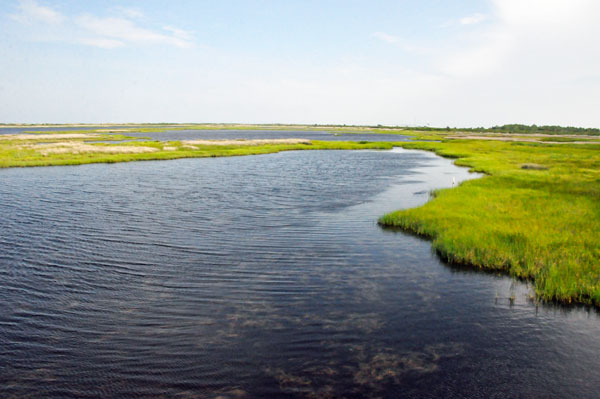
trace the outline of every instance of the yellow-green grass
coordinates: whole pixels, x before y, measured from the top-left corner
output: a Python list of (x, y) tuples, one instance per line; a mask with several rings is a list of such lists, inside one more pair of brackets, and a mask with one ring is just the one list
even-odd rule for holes
[[(457, 188), (438, 191), (435, 199), (420, 208), (395, 212), (379, 219), (381, 224), (400, 228), (431, 237), (436, 251), (451, 263), (468, 264), (480, 268), (505, 271), (515, 276), (535, 280), (536, 291), (542, 299), (585, 303), (600, 306), (600, 151), (600, 145), (581, 145), (509, 142), (460, 139), (446, 140), (447, 132), (395, 131), (420, 140), (440, 140), (440, 142), (373, 142), (313, 141), (309, 144), (224, 145), (190, 145), (184, 142), (141, 141), (121, 143), (117, 146), (138, 146), (155, 148), (154, 152), (134, 153), (105, 153), (95, 152), (43, 154), (31, 146), (32, 140), (0, 142), (0, 167), (67, 165), (201, 157), (213, 157), (263, 154), (294, 150), (333, 150), (390, 149), (395, 146), (433, 151), (443, 156), (456, 158), (456, 164), (487, 174), (484, 178), (466, 182)], [(125, 139), (125, 136), (103, 135), (92, 140)], [(112, 145), (100, 143), (95, 145), (105, 147)]]
[[(108, 163), (149, 160), (161, 160), (200, 157), (215, 157), (266, 154), (294, 150), (348, 150), (371, 149), (391, 149), (399, 143), (387, 142), (353, 142), (331, 141), (312, 141), (308, 144), (277, 144), (255, 145), (189, 145), (184, 142), (178, 141), (161, 142), (157, 141), (140, 141), (120, 143), (115, 146), (147, 147), (156, 148), (154, 152), (130, 153), (111, 153), (86, 151), (79, 153), (52, 153), (44, 155), (40, 150), (29, 145), (30, 139), (25, 145), (23, 141), (0, 142), (0, 167), (52, 166), (57, 165), (75, 165), (93, 163)], [(105, 148), (113, 145), (99, 143), (93, 145)]]
[(421, 149), (435, 152), (440, 155), (457, 159), (455, 163), (486, 174), (483, 178), (465, 182), (456, 188), (439, 190), (431, 201), (419, 208), (396, 211), (380, 218), (379, 223), (385, 226), (391, 226), (429, 237), (433, 240), (433, 248), (449, 263), (474, 266), (478, 268), (505, 271), (516, 277), (533, 280), (539, 299), (570, 303), (574, 302), (600, 306), (600, 145), (576, 145), (467, 140), (449, 140), (440, 142), (418, 142), (400, 143), (404, 148)]

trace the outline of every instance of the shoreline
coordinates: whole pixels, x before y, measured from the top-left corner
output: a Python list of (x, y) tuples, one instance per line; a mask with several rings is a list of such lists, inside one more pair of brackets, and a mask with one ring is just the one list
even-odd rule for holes
[[(405, 148), (427, 150), (443, 157), (455, 159), (455, 164), (486, 175), (479, 179), (470, 180), (451, 189), (436, 190), (436, 196), (422, 206), (391, 212), (379, 218), (378, 224), (385, 228), (395, 228), (429, 239), (435, 252), (447, 263), (509, 275), (515, 278), (533, 282), (538, 300), (569, 305), (576, 304), (600, 308), (600, 242), (596, 233), (600, 228), (600, 188), (592, 183), (600, 180), (600, 147), (529, 146), (515, 146), (514, 143), (485, 141), (455, 142), (449, 140), (438, 143), (412, 142), (399, 144)], [(545, 165), (545, 169), (528, 169), (526, 161)], [(582, 169), (589, 172), (587, 176), (582, 176)]]
[[(396, 142), (365, 142), (308, 140), (304, 139), (260, 141), (254, 144), (251, 140), (242, 141), (226, 140), (221, 142), (209, 140), (193, 141), (138, 141), (118, 144), (86, 143), (85, 138), (75, 141), (47, 144), (40, 140), (36, 142), (32, 140), (10, 141), (0, 142), (0, 168), (79, 165), (95, 163), (108, 163), (189, 158), (220, 157), (233, 156), (256, 155), (296, 150), (389, 150), (401, 143)], [(46, 151), (51, 145), (54, 151)], [(132, 151), (123, 151), (129, 147)]]
[[(430, 135), (414, 135), (414, 141), (390, 142), (294, 140), (260, 140), (255, 143), (250, 140), (136, 141), (115, 144), (89, 143), (90, 139), (98, 140), (98, 131), (88, 137), (70, 136), (72, 141), (48, 143), (49, 137), (32, 134), (30, 139), (0, 140), (0, 168), (79, 165), (83, 164), (254, 155), (300, 150), (390, 150), (395, 147), (433, 152), (439, 156), (454, 159), (455, 164), (486, 175), (482, 178), (469, 181), (451, 189), (436, 190), (436, 197), (420, 207), (396, 211), (379, 218), (379, 225), (396, 227), (431, 239), (433, 249), (449, 263), (467, 265), (477, 268), (504, 272), (514, 277), (533, 281), (538, 299), (568, 304), (578, 303), (600, 307), (600, 223), (600, 146), (596, 144), (576, 145), (533, 142), (466, 139), (455, 140), (440, 132), (436, 133), (439, 141), (427, 141)], [(111, 141), (130, 139), (124, 135), (101, 135)]]

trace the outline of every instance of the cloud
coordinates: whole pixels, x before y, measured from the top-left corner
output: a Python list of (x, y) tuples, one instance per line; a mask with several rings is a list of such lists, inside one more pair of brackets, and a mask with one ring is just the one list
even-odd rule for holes
[(31, 0), (20, 0), (18, 7), (19, 13), (11, 15), (11, 18), (19, 22), (26, 24), (42, 23), (54, 25), (59, 25), (66, 19), (63, 15), (49, 7), (42, 6)]
[(178, 47), (188, 47), (192, 44), (189, 39), (180, 37), (184, 31), (180, 30), (178, 35), (172, 32), (173, 27), (169, 33), (163, 33), (154, 31), (137, 26), (133, 21), (123, 18), (110, 17), (104, 18), (100, 18), (87, 14), (76, 18), (76, 24), (84, 30), (94, 33), (100, 39), (109, 39), (119, 41), (125, 43), (150, 44), (163, 44), (172, 45)]
[(144, 15), (143, 11), (138, 8), (134, 7), (126, 7), (118, 6), (114, 8), (114, 9), (116, 13), (130, 19), (140, 19), (144, 17)]
[(110, 49), (122, 47), (126, 44), (121, 41), (112, 39), (98, 38), (81, 38), (76, 41), (80, 44), (97, 47), (108, 49)]
[(398, 43), (400, 40), (400, 38), (396, 36), (382, 32), (375, 32), (370, 36), (377, 39), (391, 44)]
[(552, 29), (553, 28), (573, 28), (577, 26), (579, 22), (590, 21), (590, 19), (597, 19), (598, 12), (600, 9), (600, 4), (595, 0), (494, 0), (493, 2), (498, 16), (506, 26), (521, 27), (528, 26), (536, 28)]
[(488, 17), (487, 15), (479, 13), (476, 13), (469, 16), (464, 17), (459, 20), (460, 25), (472, 25), (480, 23), (486, 20)]
[(170, 26), (165, 26), (162, 28), (166, 31), (170, 32), (173, 36), (182, 40), (188, 41), (192, 40), (192, 35), (190, 32), (177, 28)]
[(371, 37), (386, 43), (395, 47), (405, 52), (410, 53), (421, 55), (427, 55), (431, 53), (431, 49), (418, 43), (408, 41), (397, 36), (392, 35), (384, 32), (375, 32), (370, 35)]
[(18, 14), (11, 15), (11, 19), (26, 25), (35, 25), (35, 29), (29, 29), (28, 34), (32, 35), (34, 41), (50, 41), (71, 43), (109, 49), (139, 44), (153, 45), (160, 44), (184, 48), (192, 46), (192, 36), (189, 32), (175, 27), (167, 26), (160, 30), (142, 27), (137, 20), (143, 18), (143, 12), (136, 8), (116, 7), (112, 10), (121, 16), (115, 17), (100, 17), (90, 14), (69, 17), (49, 7), (40, 5), (33, 0), (21, 0), (18, 7)]
[[(495, 23), (483, 30), (476, 31), (466, 38), (471, 42), (444, 59), (440, 70), (455, 76), (482, 76), (495, 74), (510, 66), (518, 78), (533, 69), (535, 73), (556, 70), (560, 67), (572, 68), (578, 63), (572, 63), (573, 59), (591, 58), (596, 58), (599, 53), (595, 44), (596, 38), (600, 36), (600, 28), (593, 17), (600, 14), (600, 2), (593, 0), (494, 0)], [(597, 63), (589, 63), (595, 67)]]
[(505, 123), (510, 122), (585, 125), (593, 125), (593, 120), (600, 124), (600, 119), (592, 117), (592, 105), (600, 102), (600, 50), (596, 42), (600, 34), (600, 27), (596, 20), (600, 12), (600, 2), (593, 0), (494, 0), (490, 23), (461, 36), (450, 45), (445, 55), (438, 59), (438, 69), (454, 88), (454, 92), (447, 94), (456, 108), (461, 106), (489, 123)]
[[(485, 22), (475, 23), (477, 14), (464, 13), (465, 20), (454, 18), (451, 29), (411, 31), (410, 36), (392, 35), (402, 30), (358, 32), (365, 38), (386, 44), (385, 59), (370, 56), (368, 42), (364, 58), (335, 53), (324, 62), (315, 62), (299, 53), (306, 61), (292, 62), (274, 53), (250, 55), (254, 48), (249, 47), (246, 52), (230, 51), (225, 47), (209, 52), (185, 51), (185, 63), (151, 52), (139, 55), (149, 58), (129, 60), (114, 56), (119, 68), (106, 69), (104, 63), (91, 59), (88, 67), (75, 71), (64, 67), (64, 59), (46, 59), (45, 52), (31, 52), (27, 65), (45, 64), (45, 68), (33, 68), (25, 81), (19, 57), (5, 57), (15, 65), (2, 83), (6, 88), (0, 112), (4, 119), (27, 118), (102, 121), (211, 120), (215, 121), (396, 124), (452, 126), (485, 126), (507, 123), (525, 123), (600, 126), (600, 47), (596, 43), (600, 33), (600, 0), (490, 0)], [(41, 39), (48, 30), (62, 42), (111, 49), (142, 45), (183, 46), (194, 42), (191, 34), (162, 20), (151, 26), (149, 19), (109, 9), (106, 14), (61, 15), (42, 24), (37, 12), (28, 12), (28, 21), (39, 21), (25, 27), (16, 39), (35, 31)], [(95, 94), (87, 103), (81, 99), (91, 92)], [(66, 90), (54, 90), (62, 82)], [(168, 78), (163, 77), (165, 69), (170, 71)], [(413, 49), (409, 57), (401, 53)], [(58, 94), (65, 101), (56, 101)], [(381, 49), (372, 49), (378, 55)]]
[(453, 77), (474, 78), (491, 75), (503, 69), (513, 47), (515, 38), (510, 32), (498, 31), (493, 31), (482, 34), (480, 32), (481, 43), (456, 52), (447, 57), (442, 59), (440, 66), (440, 71)]

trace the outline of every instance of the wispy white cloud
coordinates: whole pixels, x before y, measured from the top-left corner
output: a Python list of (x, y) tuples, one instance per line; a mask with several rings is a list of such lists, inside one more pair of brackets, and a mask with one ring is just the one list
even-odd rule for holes
[(40, 5), (32, 0), (20, 0), (18, 7), (18, 13), (10, 15), (12, 19), (25, 24), (43, 23), (47, 24), (58, 25), (62, 23), (66, 18), (59, 12), (49, 7)]
[(172, 33), (173, 28), (165, 33), (155, 31), (140, 27), (129, 19), (112, 17), (100, 18), (88, 14), (77, 17), (75, 20), (76, 24), (83, 29), (93, 33), (100, 38), (107, 38), (125, 43), (152, 44), (165, 44), (180, 47), (188, 47), (192, 44), (189, 39), (181, 38), (182, 30), (178, 30), (179, 34)]
[(144, 17), (144, 14), (142, 10), (136, 7), (128, 7), (118, 6), (114, 8), (116, 14), (132, 19), (140, 19)]
[[(142, 27), (139, 20), (144, 17), (143, 12), (136, 8), (117, 7), (112, 9), (120, 16), (106, 17), (100, 17), (90, 14), (85, 14), (77, 16), (67, 16), (50, 7), (41, 5), (33, 0), (20, 0), (18, 7), (18, 13), (11, 15), (12, 19), (26, 25), (35, 25), (41, 29), (45, 29), (45, 33), (50, 33), (53, 40), (68, 43), (72, 43), (110, 49), (132, 45), (147, 44), (145, 45), (160, 44), (184, 48), (192, 46), (192, 36), (189, 32), (175, 27), (167, 26), (161, 30)], [(38, 35), (36, 40), (48, 40)]]
[(371, 38), (372, 37), (382, 41), (393, 44), (394, 43), (398, 43), (400, 40), (400, 38), (396, 36), (383, 32), (375, 32), (371, 34)]
[(388, 44), (397, 48), (405, 52), (423, 55), (431, 54), (431, 49), (418, 43), (412, 42), (395, 35), (389, 34), (385, 32), (375, 32), (370, 35), (373, 38)]
[(121, 41), (113, 39), (99, 38), (81, 38), (77, 40), (77, 43), (85, 45), (103, 48), (107, 49), (111, 49), (121, 47), (122, 47), (126, 44)]
[(193, 37), (193, 35), (188, 31), (180, 29), (175, 27), (169, 26), (164, 26), (163, 29), (164, 30), (171, 33), (173, 37), (186, 41), (191, 41)]
[[(480, 126), (516, 122), (527, 123), (599, 126), (600, 80), (600, 48), (596, 43), (600, 33), (600, 0), (490, 0), (491, 8), (472, 10), (485, 13), (485, 20), (469, 12), (453, 18), (445, 31), (424, 30), (420, 31), (376, 27), (358, 32), (367, 42), (364, 56), (325, 62), (290, 62), (277, 54), (261, 53), (252, 58), (251, 53), (262, 43), (250, 43), (246, 52), (230, 51), (225, 47), (205, 52), (187, 51), (176, 60), (149, 52), (144, 59), (131, 62), (116, 54), (105, 61), (119, 67), (104, 69), (107, 77), (97, 76), (96, 69), (107, 65), (90, 60), (90, 67), (74, 72), (64, 66), (64, 59), (48, 59), (45, 52), (32, 52), (27, 59), (28, 65), (54, 62), (56, 79), (47, 79), (47, 73), (36, 75), (39, 68), (31, 69), (31, 79), (24, 81), (18, 57), (5, 57), (13, 72), (2, 80), (4, 95), (0, 96), (0, 119), (31, 118), (33, 114), (40, 120), (78, 119), (124, 121), (197, 120), (263, 122), (309, 122), (458, 125)], [(108, 49), (142, 45), (183, 46), (194, 41), (190, 33), (163, 21), (150, 21), (150, 16), (137, 16), (113, 8), (102, 14), (72, 15), (60, 8), (40, 12), (36, 5), (44, 9), (53, 0), (20, 3), (34, 7), (15, 9), (14, 19), (29, 23), (18, 31), (24, 35), (35, 31), (40, 40), (53, 40)], [(383, 54), (373, 43), (386, 45), (385, 62), (367, 52), (373, 48), (374, 54)], [(67, 82), (65, 90), (53, 90), (56, 82)], [(89, 91), (96, 94), (89, 102), (80, 101)], [(169, 79), (163, 79), (165, 70), (170, 70)]]
[(460, 25), (472, 25), (480, 23), (488, 19), (488, 16), (484, 14), (480, 13), (477, 13), (464, 17), (459, 20)]

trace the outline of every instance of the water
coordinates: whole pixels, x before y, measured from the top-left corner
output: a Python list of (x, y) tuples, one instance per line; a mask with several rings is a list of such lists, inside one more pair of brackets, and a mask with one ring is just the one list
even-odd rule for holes
[(88, 126), (42, 126), (0, 127), (0, 135), (5, 134), (20, 134), (32, 131), (41, 131), (50, 133), (60, 131), (77, 131), (84, 130), (109, 129), (124, 129), (131, 128), (134, 126), (126, 125), (95, 126), (92, 125)]
[[(161, 141), (188, 140), (196, 140), (201, 139), (205, 140), (232, 139), (267, 139), (290, 138), (301, 138), (313, 140), (334, 141), (390, 141), (394, 142), (410, 140), (406, 136), (395, 134), (372, 134), (368, 133), (360, 134), (356, 133), (348, 134), (335, 133), (327, 131), (307, 130), (214, 130), (191, 129), (189, 130), (168, 130), (157, 132), (116, 132), (113, 134), (122, 134), (130, 137), (145, 138)], [(27, 131), (45, 131), (49, 132), (58, 131), (80, 130), (109, 129), (108, 125), (99, 128), (93, 127), (71, 127), (61, 128), (55, 127), (37, 128), (6, 128), (0, 129), (0, 134), (20, 134)], [(112, 126), (109, 128), (118, 129), (131, 128), (131, 126)]]
[(385, 212), (425, 202), (429, 191), (474, 176), (427, 152), (391, 151), (303, 151), (258, 156), (0, 170), (0, 398), (255, 398), (422, 397), (595, 397), (600, 386), (600, 319), (595, 312), (579, 308), (536, 306), (528, 299), (529, 287), (504, 276), (452, 268), (440, 262), (425, 239), (381, 229), (375, 220)]
[(313, 140), (334, 141), (390, 141), (394, 142), (403, 141), (407, 141), (410, 139), (403, 135), (394, 134), (352, 133), (348, 134), (336, 133), (325, 131), (279, 130), (170, 130), (172, 131), (154, 132), (132, 132), (123, 133), (124, 135), (136, 137), (148, 137), (154, 140), (164, 141), (175, 140), (192, 140), (203, 139), (208, 140), (229, 139), (263, 139), (286, 138), (301, 138)]

